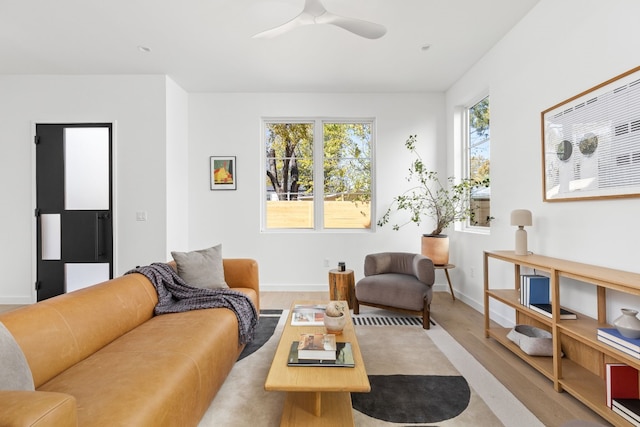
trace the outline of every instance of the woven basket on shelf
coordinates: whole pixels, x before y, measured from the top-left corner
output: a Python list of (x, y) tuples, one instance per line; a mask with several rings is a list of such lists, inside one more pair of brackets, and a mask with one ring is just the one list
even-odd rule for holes
[(516, 344), (527, 354), (533, 356), (553, 356), (553, 347), (552, 334), (545, 330), (528, 325), (517, 325), (508, 333), (507, 338)]

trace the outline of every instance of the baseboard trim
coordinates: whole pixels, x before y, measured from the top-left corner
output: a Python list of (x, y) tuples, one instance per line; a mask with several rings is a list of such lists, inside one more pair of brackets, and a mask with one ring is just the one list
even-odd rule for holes
[(305, 285), (297, 284), (270, 284), (260, 283), (260, 290), (267, 292), (271, 291), (272, 292), (278, 291), (279, 292), (329, 292), (328, 284), (303, 284)]
[(31, 298), (32, 297), (27, 296), (17, 297), (11, 297), (3, 296), (5, 297), (0, 297), (0, 305), (21, 305), (32, 304), (33, 302)]
[[(482, 303), (468, 297), (467, 295), (456, 292), (456, 298), (468, 305), (472, 308), (480, 313), (484, 316), (484, 308)], [(512, 327), (516, 325), (513, 320), (504, 316), (504, 313), (500, 313), (493, 310), (491, 310), (490, 315), (492, 320), (505, 327)], [(448, 286), (446, 289), (441, 289), (448, 292)]]

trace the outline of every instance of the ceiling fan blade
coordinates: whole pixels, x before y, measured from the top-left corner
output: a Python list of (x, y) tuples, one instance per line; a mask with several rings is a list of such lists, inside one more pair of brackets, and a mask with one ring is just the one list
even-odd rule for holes
[(301, 26), (312, 24), (314, 23), (313, 17), (309, 15), (305, 12), (303, 12), (291, 20), (279, 26), (263, 31), (252, 36), (254, 38), (272, 38)]
[(305, 0), (305, 5), (303, 11), (297, 16), (288, 22), (277, 27), (255, 34), (252, 38), (272, 38), (296, 28), (305, 25), (314, 24), (331, 24), (342, 28), (360, 36), (371, 39), (376, 39), (382, 37), (386, 32), (386, 28), (382, 25), (353, 18), (344, 17), (330, 13), (325, 9), (320, 0)]
[(328, 12), (317, 18), (314, 22), (334, 25), (368, 39), (376, 39), (385, 35), (387, 30), (383, 25), (362, 20), (332, 14)]

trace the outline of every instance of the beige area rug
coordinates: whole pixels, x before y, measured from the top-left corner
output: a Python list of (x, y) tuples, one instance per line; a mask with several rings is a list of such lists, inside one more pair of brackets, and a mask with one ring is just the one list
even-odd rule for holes
[[(476, 426), (539, 427), (543, 424), (500, 383), (442, 328), (436, 325), (427, 331), (416, 325), (383, 325), (377, 326), (356, 325), (356, 331), (368, 374), (373, 378), (382, 378), (382, 386), (376, 389), (391, 387), (391, 379), (424, 377), (461, 378), (463, 383), (468, 384), (468, 403), (460, 413), (449, 419), (430, 422), (391, 422), (378, 419), (354, 409), (355, 426), (369, 427), (386, 426)], [(281, 412), (284, 402), (284, 393), (264, 391), (264, 384), (287, 314), (285, 310), (272, 337), (257, 351), (237, 363), (200, 423), (199, 427), (240, 426), (267, 427), (279, 425)], [(375, 311), (362, 314), (369, 316), (394, 317), (389, 312)], [(428, 393), (423, 399), (437, 398), (439, 393)], [(358, 403), (354, 394), (354, 407)], [(365, 403), (370, 396), (363, 396)], [(408, 391), (414, 395), (413, 389)]]

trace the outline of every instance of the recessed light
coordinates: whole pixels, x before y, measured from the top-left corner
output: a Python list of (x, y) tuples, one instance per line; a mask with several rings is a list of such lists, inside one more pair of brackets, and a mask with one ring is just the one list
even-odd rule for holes
[(151, 48), (147, 47), (148, 46), (139, 45), (138, 48), (138, 50), (144, 53), (149, 53), (151, 52)]
[(423, 51), (426, 51), (430, 49), (431, 47), (431, 45), (429, 44), (425, 44), (427, 45), (423, 45), (420, 49)]

